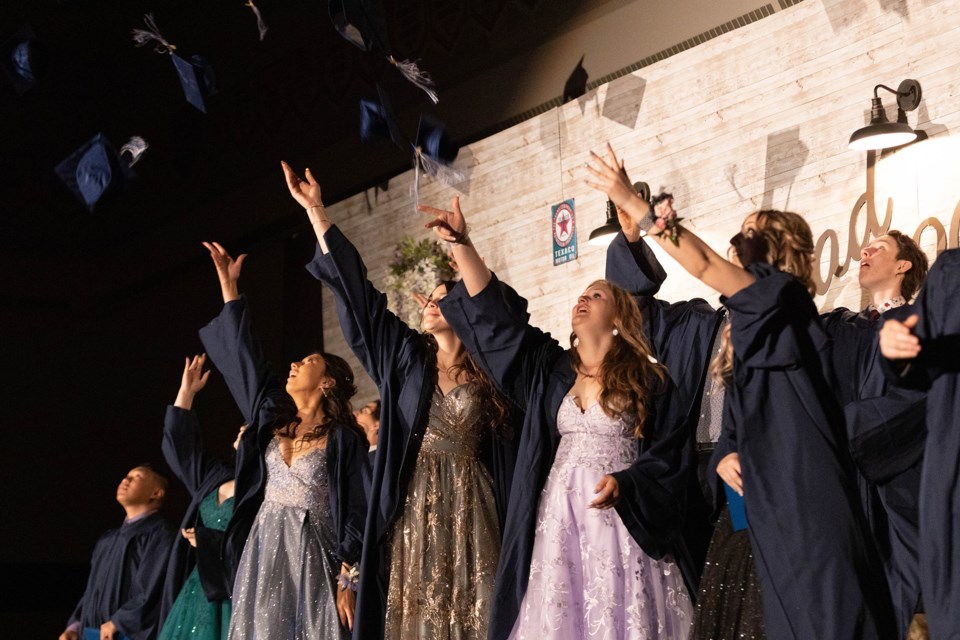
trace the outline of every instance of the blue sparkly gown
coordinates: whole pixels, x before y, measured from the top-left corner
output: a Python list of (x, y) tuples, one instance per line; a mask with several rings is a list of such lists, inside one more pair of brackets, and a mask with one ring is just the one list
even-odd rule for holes
[(339, 574), (340, 563), (335, 556), (337, 544), (329, 498), (329, 480), (325, 449), (317, 447), (299, 457), (289, 467), (284, 461), (275, 436), (269, 443), (266, 453), (267, 478), (264, 498), (243, 550), (233, 591), (233, 613), (228, 640), (333, 640), (349, 638), (349, 632), (340, 624), (336, 606), (335, 576)]
[[(163, 626), (158, 640), (224, 640), (227, 636), (231, 614), (231, 600), (213, 601), (207, 600), (201, 582), (198, 567), (195, 566), (185, 582)], [(218, 489), (208, 494), (200, 506), (200, 514), (204, 527), (224, 532), (232, 515), (234, 498), (230, 497), (218, 505)]]

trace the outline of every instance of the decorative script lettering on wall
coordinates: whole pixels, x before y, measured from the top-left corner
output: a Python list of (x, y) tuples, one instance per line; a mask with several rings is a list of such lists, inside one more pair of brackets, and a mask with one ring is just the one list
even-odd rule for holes
[[(819, 270), (813, 273), (817, 286), (817, 294), (821, 295), (827, 292), (834, 277), (842, 277), (849, 269), (851, 261), (858, 260), (862, 249), (875, 237), (885, 234), (890, 230), (894, 207), (892, 198), (888, 198), (883, 221), (878, 220), (875, 199), (875, 174), (876, 152), (869, 150), (867, 161), (867, 189), (858, 199), (852, 208), (849, 220), (847, 247), (845, 256), (841, 263), (839, 235), (835, 229), (828, 229), (820, 235), (815, 246), (815, 264), (821, 265)], [(911, 237), (918, 242), (926, 230), (932, 228), (936, 234), (937, 255), (948, 248), (960, 248), (960, 202), (958, 202), (953, 212), (948, 233), (942, 221), (933, 215), (921, 221)], [(858, 224), (861, 215), (865, 210), (866, 219), (862, 231), (858, 232)], [(826, 250), (828, 256), (826, 277), (823, 273), (824, 254)]]

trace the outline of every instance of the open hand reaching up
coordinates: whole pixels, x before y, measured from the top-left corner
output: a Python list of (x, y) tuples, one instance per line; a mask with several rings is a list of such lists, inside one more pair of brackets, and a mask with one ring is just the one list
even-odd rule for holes
[(239, 299), (238, 281), (243, 263), (247, 255), (242, 253), (235, 261), (222, 246), (215, 242), (202, 242), (203, 246), (208, 250), (217, 270), (223, 296), (224, 303)]

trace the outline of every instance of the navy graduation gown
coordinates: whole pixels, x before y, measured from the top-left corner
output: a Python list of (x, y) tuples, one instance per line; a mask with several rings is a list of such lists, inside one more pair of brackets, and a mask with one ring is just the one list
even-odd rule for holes
[[(705, 500), (697, 475), (696, 436), (703, 393), (712, 357), (711, 348), (725, 313), (725, 309), (716, 310), (702, 299), (668, 303), (654, 298), (668, 276), (656, 256), (644, 240), (629, 243), (621, 230), (607, 249), (605, 278), (635, 296), (643, 318), (644, 330), (655, 357), (666, 366), (677, 388), (676, 399), (685, 409), (688, 442), (684, 460), (687, 477), (687, 511), (684, 527), (684, 537), (695, 565), (696, 577), (700, 574), (712, 534), (715, 511)], [(722, 497), (714, 496), (721, 506), (723, 501)]]
[[(439, 303), (443, 314), (468, 349), (502, 392), (525, 410), (504, 533), (488, 636), (492, 639), (506, 638), (514, 626), (527, 585), (540, 495), (552, 465), (560, 437), (556, 421), (559, 405), (577, 378), (568, 353), (551, 336), (527, 324), (526, 301), (494, 277), (484, 290), (471, 298), (460, 283)], [(612, 474), (618, 481), (621, 498), (615, 509), (631, 535), (648, 555), (658, 560), (668, 553), (686, 556), (680, 532), (683, 514), (685, 481), (681, 459), (686, 438), (678, 403), (672, 402), (674, 387), (668, 384), (668, 390), (657, 399), (656, 408), (647, 419), (636, 462), (628, 469)]]
[[(262, 502), (267, 479), (265, 455), (278, 421), (289, 415), (294, 405), (281, 382), (271, 371), (253, 331), (246, 300), (243, 296), (224, 305), (220, 314), (199, 332), (207, 353), (222, 375), (248, 426), (242, 437), (237, 455), (234, 512), (224, 536), (223, 560), (233, 573), (229, 580), (233, 582), (246, 539)], [(338, 546), (334, 551), (342, 562), (352, 564), (359, 561), (367, 506), (362, 467), (368, 463), (366, 438), (357, 427), (334, 423), (328, 431), (325, 456), (330, 480), (330, 508)]]
[(843, 413), (833, 392), (829, 336), (824, 332), (810, 295), (795, 278), (764, 263), (747, 268), (758, 280), (724, 302), (732, 313), (732, 337), (734, 348), (734, 384), (728, 396), (736, 427), (736, 446), (740, 456), (749, 532), (762, 588), (765, 633), (772, 638), (830, 638), (835, 640), (897, 637), (883, 571), (865, 524), (847, 445)]
[(942, 253), (935, 262), (913, 308), (905, 311), (919, 313), (919, 321), (913, 332), (921, 339), (922, 352), (902, 370), (903, 363), (884, 360), (889, 378), (893, 383), (915, 389), (928, 390), (927, 434), (920, 493), (920, 575), (924, 604), (931, 638), (954, 640), (960, 639), (960, 481), (960, 370), (960, 315), (957, 311), (957, 302), (960, 298), (960, 251), (954, 249)]
[(133, 640), (152, 640), (158, 633), (158, 616), (168, 555), (176, 533), (172, 526), (158, 513), (153, 513), (141, 519), (105, 533), (97, 542), (93, 553), (90, 572), (85, 591), (68, 623), (80, 622), (83, 627), (97, 629), (109, 620), (113, 621), (119, 632)]
[[(197, 562), (197, 553), (213, 554), (218, 561), (221, 553), (222, 533), (215, 530), (209, 530), (209, 536), (198, 528), (199, 507), (202, 501), (224, 483), (233, 479), (234, 467), (206, 454), (202, 435), (195, 412), (170, 405), (166, 410), (161, 448), (166, 462), (173, 474), (185, 487), (191, 496), (191, 501), (180, 524), (180, 529), (195, 528), (199, 531), (196, 550), (183, 536), (176, 536), (170, 551), (161, 603), (158, 629), (162, 627), (165, 620), (184, 583)], [(236, 571), (223, 567), (220, 571), (212, 573), (201, 568), (200, 579), (209, 600), (215, 589), (222, 594), (218, 599), (229, 598), (232, 590), (232, 581), (227, 579)]]
[[(335, 299), (341, 328), (347, 342), (379, 389), (381, 401), (381, 422), (373, 472), (369, 484), (370, 503), (366, 526), (353, 635), (358, 640), (383, 638), (388, 582), (387, 536), (402, 511), (408, 483), (416, 462), (429, 414), (429, 408), (437, 382), (436, 357), (423, 335), (413, 330), (388, 310), (386, 297), (368, 281), (366, 268), (357, 250), (334, 224), (324, 236), (329, 252), (325, 254), (318, 248), (307, 270), (331, 289)], [(501, 437), (488, 437), (481, 458), (490, 467), (498, 512), (503, 522), (513, 463), (513, 445)]]
[[(844, 408), (849, 448), (857, 467), (857, 479), (864, 511), (884, 566), (901, 636), (905, 637), (920, 598), (919, 559), (919, 495), (923, 449), (926, 438), (926, 393), (892, 387), (887, 383), (881, 367), (878, 341), (876, 335), (877, 321), (843, 308), (821, 315), (824, 328), (833, 341), (832, 359), (841, 401)], [(888, 310), (883, 317), (903, 316), (903, 308)]]

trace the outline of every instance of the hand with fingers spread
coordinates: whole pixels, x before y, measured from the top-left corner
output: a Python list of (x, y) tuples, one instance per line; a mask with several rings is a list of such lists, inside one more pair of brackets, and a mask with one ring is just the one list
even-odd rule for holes
[(592, 178), (586, 181), (588, 186), (606, 193), (608, 197), (618, 208), (618, 215), (621, 210), (630, 217), (639, 228), (645, 231), (654, 225), (654, 216), (648, 203), (638, 195), (630, 181), (623, 164), (616, 156), (612, 147), (608, 142), (606, 159), (591, 151), (591, 161), (586, 167)]
[[(615, 204), (617, 216), (622, 230), (625, 237), (628, 242), (637, 242), (641, 236), (641, 230), (626, 211), (621, 207)], [(631, 182), (625, 169), (624, 160), (620, 159), (620, 167), (621, 179), (629, 183)]]
[(327, 218), (322, 200), (321, 188), (314, 178), (310, 169), (306, 167), (303, 180), (286, 162), (281, 160), (281, 164), (291, 196), (306, 210), (312, 222)]
[(185, 358), (185, 366), (182, 376), (181, 385), (174, 406), (188, 410), (192, 409), (192, 403), (197, 393), (203, 389), (209, 377), (210, 371), (203, 372), (203, 367), (206, 360), (206, 354), (197, 355), (192, 358)]
[(208, 250), (217, 270), (223, 296), (224, 303), (239, 299), (238, 279), (240, 275), (242, 264), (248, 255), (242, 253), (235, 261), (222, 246), (215, 242), (202, 242), (203, 246)]
[(448, 211), (422, 205), (418, 206), (418, 210), (425, 214), (434, 216), (434, 219), (426, 224), (425, 228), (432, 228), (437, 237), (453, 244), (466, 245), (470, 243), (467, 233), (467, 226), (459, 202), (459, 195), (453, 197), (452, 210)]
[(590, 508), (594, 508), (602, 510), (614, 507), (620, 500), (619, 485), (616, 479), (611, 475), (604, 475), (595, 487), (595, 493), (599, 495), (589, 504)]
[(892, 360), (905, 360), (915, 358), (921, 351), (920, 339), (911, 331), (918, 324), (919, 316), (914, 313), (903, 322), (893, 319), (889, 319), (884, 322), (879, 334), (879, 343), (882, 356)]
[(741, 496), (743, 495), (743, 485), (738, 453), (734, 452), (727, 455), (718, 463), (716, 472), (720, 476), (722, 480)]

